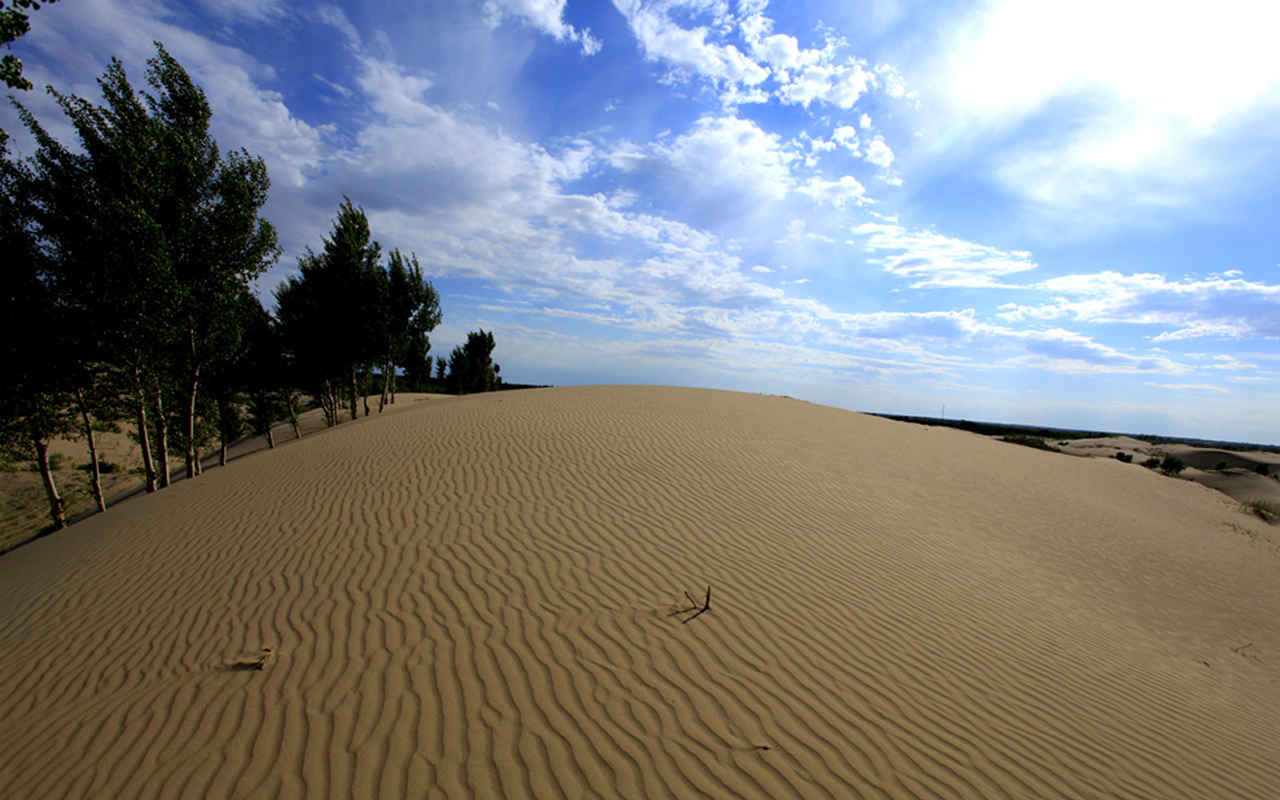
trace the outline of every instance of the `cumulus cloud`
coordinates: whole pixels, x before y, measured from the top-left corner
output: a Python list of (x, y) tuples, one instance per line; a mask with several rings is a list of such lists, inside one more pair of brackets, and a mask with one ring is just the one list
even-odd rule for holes
[(570, 41), (578, 44), (585, 55), (593, 55), (601, 50), (602, 43), (586, 29), (576, 29), (564, 21), (565, 0), (485, 0), (484, 9), (486, 21), (494, 27), (507, 18), (516, 18), (560, 41)]
[(877, 135), (873, 140), (867, 143), (865, 158), (868, 162), (887, 170), (893, 163), (894, 159), (894, 154), (881, 136)]
[(706, 26), (684, 28), (669, 16), (671, 10), (683, 4), (676, 2), (646, 2), (642, 0), (614, 0), (614, 4), (627, 20), (643, 51), (649, 59), (664, 61), (679, 69), (733, 84), (751, 86), (761, 83), (769, 74), (768, 69), (758, 64), (732, 44), (719, 44), (708, 39), (716, 34)]
[(645, 172), (669, 181), (674, 191), (715, 215), (734, 213), (750, 214), (752, 210), (784, 199), (796, 184), (790, 167), (800, 157), (775, 134), (767, 132), (753, 121), (733, 116), (704, 116), (696, 121), (686, 133), (644, 145), (625, 143), (615, 146), (606, 158), (613, 167), (630, 172)]
[(798, 186), (797, 191), (810, 197), (817, 202), (827, 204), (842, 209), (849, 205), (860, 205), (865, 202), (865, 187), (852, 176), (845, 175), (836, 180), (827, 180), (820, 177), (813, 177), (803, 182)]
[[(646, 56), (690, 77), (700, 77), (720, 83), (722, 103), (727, 106), (776, 98), (779, 102), (807, 107), (820, 103), (848, 111), (869, 91), (882, 89), (889, 98), (911, 97), (898, 70), (887, 63), (872, 68), (866, 60), (846, 53), (848, 41), (827, 30), (821, 47), (804, 48), (794, 35), (774, 32), (775, 21), (764, 15), (764, 3), (739, 3), (737, 14), (730, 11), (728, 3), (699, 0), (614, 0), (614, 4), (626, 19)], [(736, 33), (744, 48), (728, 40)]]

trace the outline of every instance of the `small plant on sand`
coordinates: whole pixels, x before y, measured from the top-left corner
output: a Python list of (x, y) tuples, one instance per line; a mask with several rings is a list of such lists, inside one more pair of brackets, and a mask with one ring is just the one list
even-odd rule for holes
[(1269, 474), (1269, 468), (1267, 464), (1263, 463), (1258, 463), (1255, 467), (1255, 471), (1259, 474), (1265, 476)]
[(1229, 467), (1226, 461), (1220, 461), (1215, 465), (1214, 469), (1218, 471), (1226, 471)]
[(1262, 499), (1254, 499), (1241, 503), (1241, 510), (1252, 514), (1269, 523), (1280, 522), (1280, 504), (1274, 501)]
[(1133, 459), (1133, 455), (1125, 453), (1121, 451), (1117, 451), (1115, 455), (1115, 459), (1123, 463), (1132, 463)]
[[(102, 474), (112, 474), (122, 469), (121, 466), (113, 462), (104, 459), (99, 461), (99, 472)], [(92, 472), (92, 464), (88, 462), (76, 465), (76, 469), (88, 473)]]
[(1155, 469), (1159, 467), (1161, 463), (1160, 458), (1152, 456), (1142, 463), (1142, 467), (1143, 466), (1150, 469)]
[(1160, 465), (1161, 471), (1171, 475), (1175, 475), (1186, 469), (1186, 465), (1181, 459), (1176, 456), (1170, 455), (1166, 455)]
[[(48, 463), (49, 469), (54, 471), (62, 469), (65, 465), (65, 456), (60, 453), (51, 453), (48, 457)], [(28, 464), (28, 470), (32, 472), (39, 472), (40, 468), (38, 462), (33, 461)]]

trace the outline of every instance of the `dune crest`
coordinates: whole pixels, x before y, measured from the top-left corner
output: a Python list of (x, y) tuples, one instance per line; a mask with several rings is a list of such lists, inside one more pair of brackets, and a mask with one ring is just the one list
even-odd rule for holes
[(434, 793), (451, 797), (1265, 797), (1280, 783), (1280, 556), (1242, 532), (1265, 525), (1207, 488), (1104, 459), (1068, 459), (955, 431), (898, 423), (778, 397), (653, 387), (586, 387), (489, 394), (424, 405), (251, 457), (97, 516), (0, 559), (0, 794), (13, 797), (396, 797)]

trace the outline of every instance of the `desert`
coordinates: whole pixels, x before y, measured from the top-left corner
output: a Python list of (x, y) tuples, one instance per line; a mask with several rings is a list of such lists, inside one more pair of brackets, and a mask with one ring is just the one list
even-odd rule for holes
[(132, 499), (0, 557), (0, 786), (13, 797), (397, 797), (1265, 797), (1280, 783), (1280, 587), (1270, 525), (1219, 492), (1112, 459), (1065, 457), (958, 431), (895, 422), (782, 397), (683, 388), (604, 386), (511, 391), (420, 402), (251, 455), (155, 494)]

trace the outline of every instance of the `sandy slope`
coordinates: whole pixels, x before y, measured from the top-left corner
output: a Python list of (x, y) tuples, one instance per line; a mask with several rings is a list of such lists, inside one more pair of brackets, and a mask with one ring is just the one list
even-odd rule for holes
[[(24, 469), (14, 472), (0, 471), (0, 555), (50, 528), (48, 503), (41, 477), (31, 464), (23, 464)], [(114, 464), (118, 469), (102, 475), (104, 496), (109, 506), (144, 490), (145, 481), (141, 475), (141, 458), (139, 445), (133, 441), (133, 424), (120, 423), (118, 432), (98, 432), (95, 437), (100, 460)], [(50, 442), (50, 454), (62, 457), (62, 468), (54, 470), (56, 483), (66, 504), (68, 520), (74, 521), (96, 512), (87, 469), (89, 457), (84, 439), (56, 438)], [(268, 448), (264, 436), (245, 436), (229, 448), (229, 458), (233, 459)], [(300, 414), (298, 427), (304, 436), (326, 430), (322, 411), (317, 408)], [(420, 402), (450, 399), (448, 395), (421, 393), (400, 393), (397, 404), (386, 409), (388, 414)], [(272, 429), (277, 445), (291, 442), (295, 437), (290, 423), (280, 421)], [(184, 453), (171, 451), (169, 461), (173, 480), (180, 480), (185, 476)], [(214, 447), (201, 458), (206, 467), (218, 465), (218, 449)], [(377, 396), (370, 396), (371, 413), (377, 414)]]
[[(1270, 797), (1280, 781), (1280, 558), (1246, 532), (1260, 525), (1212, 490), (1105, 459), (1072, 459), (950, 430), (902, 424), (780, 398), (683, 389), (571, 388), (497, 394), (432, 403), (257, 455), (108, 512), (0, 559), (0, 795), (8, 797), (306, 796), (893, 797)], [(674, 612), (711, 585), (711, 610), (685, 625)], [(264, 670), (243, 669), (264, 646), (276, 651)]]

